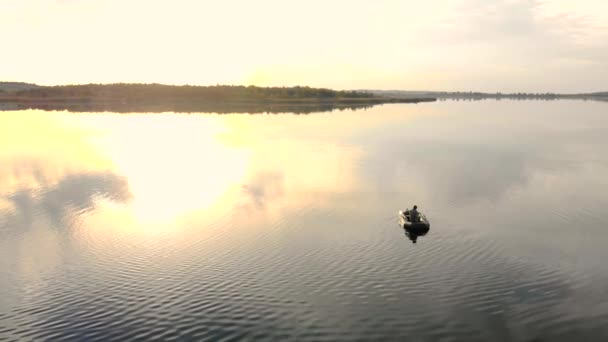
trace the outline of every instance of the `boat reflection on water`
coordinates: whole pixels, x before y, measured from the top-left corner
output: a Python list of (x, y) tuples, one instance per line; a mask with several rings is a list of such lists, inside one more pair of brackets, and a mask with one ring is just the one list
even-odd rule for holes
[(403, 228), (406, 236), (415, 244), (417, 241), (418, 237), (423, 236), (425, 236), (430, 230), (430, 228), (425, 230), (415, 230), (407, 228)]

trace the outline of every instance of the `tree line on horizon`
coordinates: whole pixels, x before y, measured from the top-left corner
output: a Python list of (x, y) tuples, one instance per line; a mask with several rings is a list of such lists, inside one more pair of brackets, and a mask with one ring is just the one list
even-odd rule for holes
[(225, 85), (205, 86), (115, 83), (117, 84), (98, 84), (47, 86), (36, 86), (26, 89), (19, 89), (0, 94), (0, 104), (9, 105), (22, 109), (64, 110), (75, 111), (146, 112), (204, 112), (227, 113), (241, 112), (250, 113), (281, 113), (285, 112), (304, 113), (324, 111), (331, 111), (335, 109), (350, 109), (354, 110), (384, 103), (414, 103), (436, 101), (435, 98), (415, 98), (401, 99), (378, 95), (365, 91), (346, 91), (304, 86), (284, 87), (266, 87)]
[(557, 98), (564, 97), (587, 96), (608, 96), (608, 92), (583, 93), (569, 94), (565, 94), (549, 92), (542, 92), (530, 93), (524, 92), (508, 93), (504, 93), (500, 92), (492, 93), (476, 92), (470, 91), (468, 92), (440, 92), (436, 93), (437, 96), (454, 97), (461, 97), (459, 98), (470, 97), (474, 98), (477, 97), (490, 97), (499, 98), (503, 97), (508, 98)]
[(575, 99), (603, 101), (608, 101), (608, 92), (601, 92), (581, 93), (567, 94), (548, 92), (538, 92), (534, 93), (518, 92), (505, 93), (501, 92), (490, 93), (474, 91), (454, 91), (450, 92), (442, 91), (405, 91), (393, 90), (381, 91), (372, 91), (374, 94), (379, 95), (389, 96), (397, 98), (424, 97), (433, 97), (439, 100), (480, 100), (489, 99), (534, 100), (544, 100)]
[(329, 99), (348, 98), (357, 99), (374, 97), (372, 93), (359, 91), (344, 91), (321, 88), (314, 88), (306, 86), (282, 87), (237, 86), (233, 85), (198, 86), (185, 85), (139, 84), (119, 83), (115, 84), (96, 84), (76, 85), (46, 86), (16, 91), (14, 94), (19, 97), (50, 98), (91, 98), (114, 99), (127, 99), (131, 100), (142, 99), (193, 99), (215, 101), (238, 100), (262, 100), (285, 99)]

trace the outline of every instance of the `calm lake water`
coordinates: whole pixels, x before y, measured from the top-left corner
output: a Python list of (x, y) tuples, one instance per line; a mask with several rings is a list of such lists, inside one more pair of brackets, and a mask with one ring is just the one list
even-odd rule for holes
[[(299, 115), (109, 114), (26, 111), (0, 111), (0, 340), (101, 340), (303, 340), (537, 341), (608, 340), (608, 104), (570, 101), (539, 102), (485, 101), (378, 106), (367, 110)], [(397, 210), (417, 204), (431, 222), (431, 231), (414, 243), (397, 224)]]

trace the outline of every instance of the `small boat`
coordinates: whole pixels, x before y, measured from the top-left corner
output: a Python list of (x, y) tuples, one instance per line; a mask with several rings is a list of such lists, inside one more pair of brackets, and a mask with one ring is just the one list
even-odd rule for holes
[(419, 213), (419, 220), (416, 222), (412, 222), (409, 213), (409, 209), (404, 211), (399, 211), (399, 222), (402, 227), (407, 230), (416, 234), (424, 234), (429, 231), (430, 227), (430, 223), (424, 214)]

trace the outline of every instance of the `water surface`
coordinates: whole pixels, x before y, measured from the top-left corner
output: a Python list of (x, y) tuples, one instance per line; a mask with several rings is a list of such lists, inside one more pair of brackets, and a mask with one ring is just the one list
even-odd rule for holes
[[(574, 101), (539, 102), (487, 101), (380, 106), (365, 110), (299, 115), (128, 114), (8, 111), (0, 115), (0, 340), (60, 340), (195, 339), (355, 340), (454, 340), (458, 341), (601, 340), (608, 338), (608, 233), (608, 154), (608, 105), (601, 103)], [(413, 242), (397, 224), (397, 211), (416, 203), (432, 222), (431, 232)]]

